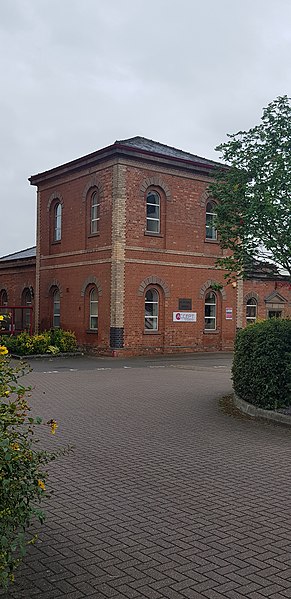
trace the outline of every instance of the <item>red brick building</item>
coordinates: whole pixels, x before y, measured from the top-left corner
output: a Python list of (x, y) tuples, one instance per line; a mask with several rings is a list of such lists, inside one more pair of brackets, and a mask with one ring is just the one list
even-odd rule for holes
[(256, 318), (265, 318), (273, 311), (285, 315), (290, 314), (290, 287), (283, 278), (275, 279), (270, 275), (223, 287), (223, 272), (215, 267), (215, 261), (222, 253), (213, 224), (215, 205), (207, 189), (218, 163), (139, 137), (118, 141), (108, 147), (30, 178), (31, 184), (37, 186), (37, 242), (35, 279), (29, 285), (28, 274), (21, 267), (17, 270), (17, 253), (11, 270), (5, 270), (9, 257), (1, 260), (0, 287), (16, 303), (23, 287), (33, 287), (35, 328), (41, 330), (54, 326), (74, 330), (81, 345), (94, 347), (100, 352), (130, 353), (223, 350), (232, 348), (236, 329)]

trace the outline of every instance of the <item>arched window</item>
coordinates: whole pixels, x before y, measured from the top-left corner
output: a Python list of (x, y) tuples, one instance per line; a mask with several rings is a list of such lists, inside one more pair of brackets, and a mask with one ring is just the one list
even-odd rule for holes
[(90, 291), (89, 296), (90, 311), (89, 324), (89, 329), (95, 331), (99, 330), (98, 329), (98, 294), (97, 290), (94, 286)]
[(60, 241), (61, 239), (62, 219), (62, 206), (60, 202), (59, 202), (55, 204), (54, 209), (54, 241)]
[(152, 233), (160, 233), (160, 198), (159, 194), (155, 191), (151, 191), (147, 194), (146, 205), (146, 231)]
[(247, 299), (246, 308), (246, 323), (249, 324), (256, 322), (257, 314), (257, 300), (253, 297), (248, 300)]
[[(26, 307), (30, 308), (32, 304), (32, 294), (30, 289), (26, 287), (23, 291), (21, 300), (22, 306), (26, 306)], [(23, 310), (23, 328), (27, 329), (30, 327), (31, 323), (31, 309), (26, 309), (28, 310)]]
[(7, 291), (4, 289), (2, 289), (0, 293), (0, 305), (3, 306), (7, 306), (8, 304), (8, 298)]
[(22, 293), (22, 295), (21, 302), (23, 306), (31, 306), (32, 302), (32, 296), (31, 289), (27, 288), (25, 288)]
[(60, 293), (58, 289), (54, 289), (56, 290), (53, 293), (53, 327), (55, 328), (59, 328), (60, 326)]
[(100, 210), (100, 206), (99, 195), (97, 191), (94, 191), (91, 196), (90, 218), (90, 233), (93, 234), (97, 233), (99, 230)]
[(206, 239), (215, 240), (217, 240), (217, 230), (215, 226), (216, 210), (216, 206), (215, 202), (212, 201), (208, 201), (206, 205)]
[(208, 291), (205, 297), (205, 330), (216, 330), (217, 323), (216, 320), (216, 315), (217, 301), (216, 294), (212, 291)]
[(146, 291), (145, 298), (145, 331), (151, 330), (158, 331), (159, 302), (159, 295), (157, 289), (151, 288)]

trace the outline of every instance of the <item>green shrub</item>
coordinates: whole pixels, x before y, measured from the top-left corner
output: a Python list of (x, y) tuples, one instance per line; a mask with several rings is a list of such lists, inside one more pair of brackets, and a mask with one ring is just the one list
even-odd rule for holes
[(61, 329), (53, 329), (50, 331), (46, 331), (42, 333), (31, 336), (26, 332), (23, 332), (17, 335), (11, 336), (2, 336), (1, 342), (7, 347), (10, 353), (22, 356), (28, 356), (34, 354), (44, 354), (48, 353), (52, 354), (56, 354), (60, 352), (68, 352), (75, 351), (77, 346), (75, 334), (70, 331), (65, 331)]
[(51, 341), (51, 345), (58, 347), (61, 352), (68, 352), (76, 350), (77, 345), (76, 341), (76, 337), (74, 333), (70, 331), (65, 331), (61, 329), (53, 329), (50, 331)]
[[(42, 450), (37, 446), (36, 427), (42, 424), (41, 417), (31, 417), (28, 399), (28, 393), (29, 389), (19, 384), (18, 378), (30, 370), (22, 364), (17, 368), (13, 367), (5, 355), (6, 351), (5, 347), (1, 345), (0, 350), (0, 586), (7, 588), (9, 582), (14, 580), (14, 571), (25, 554), (27, 545), (32, 543), (36, 540), (36, 536), (28, 533), (28, 529), (35, 520), (43, 521), (44, 513), (38, 506), (46, 495), (47, 464), (63, 451), (52, 453)], [(58, 425), (54, 420), (50, 420), (46, 425), (54, 435)]]
[(43, 333), (32, 336), (33, 349), (33, 353), (36, 354), (42, 354), (47, 352), (50, 344), (50, 336), (48, 332)]
[(290, 363), (291, 347), (291, 319), (270, 319), (265, 321), (253, 324), (238, 332), (236, 339), (233, 365), (232, 370), (234, 389), (238, 396), (248, 402), (265, 409), (275, 409), (291, 404), (291, 367)]
[(3, 341), (10, 353), (14, 353), (20, 355), (30, 355), (34, 353), (33, 341), (33, 337), (31, 337), (28, 333), (24, 331), (18, 335), (6, 337)]

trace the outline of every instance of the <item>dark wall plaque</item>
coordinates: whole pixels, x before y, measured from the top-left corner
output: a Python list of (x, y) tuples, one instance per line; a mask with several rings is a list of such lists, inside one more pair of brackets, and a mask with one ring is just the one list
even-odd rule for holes
[(179, 304), (178, 309), (182, 311), (191, 311), (192, 309), (192, 299), (186, 298), (179, 298)]

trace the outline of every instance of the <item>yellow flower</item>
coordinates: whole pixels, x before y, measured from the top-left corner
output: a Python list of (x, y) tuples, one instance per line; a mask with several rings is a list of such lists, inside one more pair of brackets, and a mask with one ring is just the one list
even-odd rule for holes
[(42, 490), (46, 490), (46, 488), (44, 482), (42, 480), (38, 479), (38, 485)]
[(58, 425), (56, 421), (52, 419), (47, 423), (50, 425), (51, 429), (51, 434), (55, 435), (56, 430), (58, 427)]
[(20, 447), (18, 443), (16, 442), (14, 442), (11, 446), (13, 450), (18, 451), (20, 450)]
[(9, 397), (10, 393), (7, 389), (4, 393), (5, 396), (8, 397)]
[(8, 354), (8, 349), (4, 346), (0, 346), (0, 356), (2, 356)]
[(3, 321), (4, 320), (4, 316), (2, 315), (0, 315), (0, 321)]

